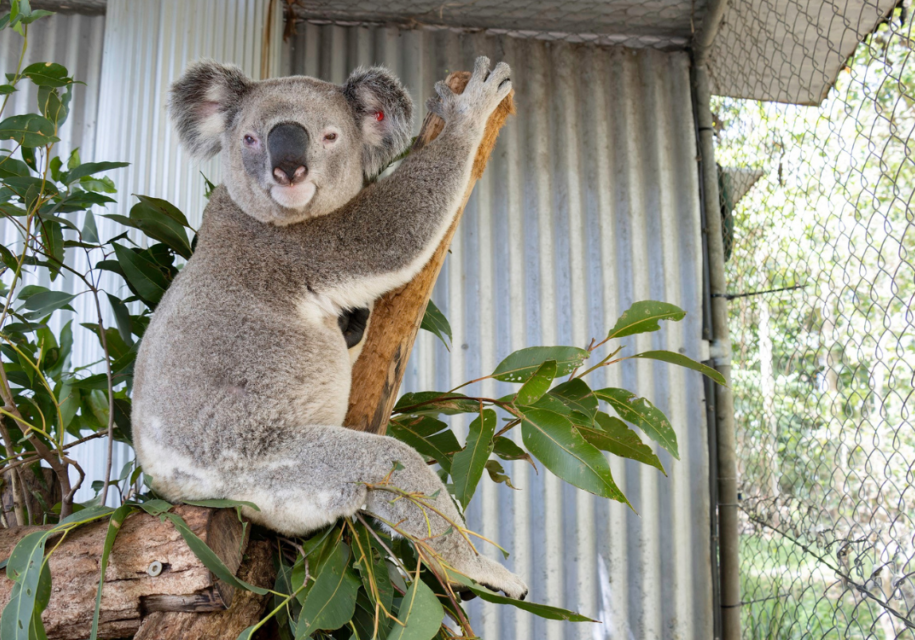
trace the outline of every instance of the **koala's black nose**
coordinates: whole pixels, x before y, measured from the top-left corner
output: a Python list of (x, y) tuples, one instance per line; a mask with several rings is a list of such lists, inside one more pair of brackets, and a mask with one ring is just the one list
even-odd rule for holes
[(281, 185), (291, 185), (303, 181), (307, 173), (306, 155), (308, 146), (309, 138), (307, 131), (300, 125), (295, 123), (282, 123), (275, 126), (268, 135), (267, 145), (272, 167), (274, 179)]

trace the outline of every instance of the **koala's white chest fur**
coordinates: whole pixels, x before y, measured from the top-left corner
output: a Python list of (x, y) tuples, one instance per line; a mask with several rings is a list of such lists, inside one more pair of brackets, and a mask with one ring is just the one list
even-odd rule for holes
[(309, 292), (301, 296), (296, 305), (297, 317), (295, 321), (302, 324), (305, 333), (312, 337), (312, 344), (306, 345), (306, 350), (313, 353), (303, 353), (311, 362), (321, 362), (320, 381), (316, 381), (322, 388), (320, 394), (311, 386), (301, 391), (309, 413), (308, 422), (314, 424), (324, 424), (333, 425), (342, 424), (347, 410), (351, 386), (352, 364), (338, 322), (340, 310), (325, 296)]

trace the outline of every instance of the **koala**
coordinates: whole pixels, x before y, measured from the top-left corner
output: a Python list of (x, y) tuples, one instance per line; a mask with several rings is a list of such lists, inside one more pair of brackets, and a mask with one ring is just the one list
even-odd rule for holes
[(252, 81), (237, 68), (208, 61), (194, 63), (172, 87), (169, 110), (183, 146), (197, 159), (221, 154), (224, 182), (214, 190), (204, 211), (195, 252), (161, 300), (142, 341), (135, 368), (132, 422), (137, 455), (155, 490), (173, 501), (221, 498), (254, 502), (261, 510), (245, 509), (249, 519), (286, 535), (303, 535), (361, 510), (377, 516), (430, 543), (450, 568), (515, 599), (527, 594), (525, 582), (498, 564), (480, 555), (439, 515), (373, 486), (385, 481), (405, 491), (424, 494), (437, 511), (458, 524), (463, 520), (440, 479), (415, 450), (392, 438), (343, 428), (351, 387), (351, 348), (357, 349), (374, 300), (411, 280), (431, 257), (459, 207), (489, 115), (511, 90), (510, 67), (502, 62), (489, 71), (489, 59), (480, 57), (464, 93), (455, 95), (443, 82), (436, 85), (438, 96), (429, 106), (447, 122), (438, 139), (408, 156), (388, 178), (375, 178), (410, 142), (414, 106), (400, 82), (382, 67), (356, 69), (342, 86), (304, 76)]

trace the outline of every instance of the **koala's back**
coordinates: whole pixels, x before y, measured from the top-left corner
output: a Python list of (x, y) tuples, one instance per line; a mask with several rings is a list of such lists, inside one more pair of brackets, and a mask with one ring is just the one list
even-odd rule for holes
[[(159, 303), (142, 343), (136, 366), (133, 411), (134, 441), (145, 470), (157, 480), (157, 487), (167, 493), (168, 485), (176, 483), (206, 489), (205, 468), (260, 458), (275, 447), (281, 447), (290, 430), (314, 424), (342, 425), (349, 397), (351, 368), (348, 352), (335, 315), (309, 306), (305, 276), (283, 269), (281, 256), (270, 256), (270, 251), (282, 253), (281, 243), (264, 241), (252, 233), (269, 231), (266, 224), (234, 217), (231, 201), (223, 191), (214, 195), (206, 211), (196, 252)], [(303, 279), (297, 285), (288, 278)], [(176, 487), (175, 494), (188, 494)]]

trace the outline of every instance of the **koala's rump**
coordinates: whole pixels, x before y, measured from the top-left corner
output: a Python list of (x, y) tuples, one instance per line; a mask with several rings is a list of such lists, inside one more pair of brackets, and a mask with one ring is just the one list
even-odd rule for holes
[[(190, 263), (162, 300), (142, 342), (136, 365), (133, 412), (134, 439), (140, 461), (161, 487), (170, 477), (181, 486), (170, 492), (189, 498), (190, 487), (204, 493), (218, 491), (207, 477), (206, 468), (226, 468), (261, 458), (284, 439), (284, 431), (309, 425), (341, 425), (345, 415), (350, 390), (351, 368), (346, 345), (335, 318), (302, 314), (292, 300), (267, 300), (238, 291), (213, 294), (213, 282), (200, 287)], [(189, 467), (195, 470), (191, 477), (184, 478)]]

